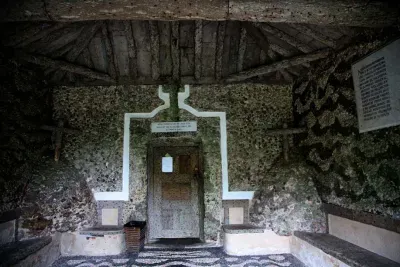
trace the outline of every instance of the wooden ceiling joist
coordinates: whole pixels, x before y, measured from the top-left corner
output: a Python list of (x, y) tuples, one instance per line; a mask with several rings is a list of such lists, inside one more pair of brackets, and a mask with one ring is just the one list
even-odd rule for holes
[(178, 81), (180, 76), (180, 62), (179, 37), (179, 22), (175, 21), (173, 23), (172, 21), (171, 34), (171, 49), (172, 69), (172, 78), (174, 81)]
[(260, 29), (256, 27), (251, 23), (245, 22), (243, 24), (246, 29), (246, 30), (251, 37), (258, 45), (264, 52), (268, 53), (268, 52), (270, 48), (270, 42), (269, 42), (267, 37), (262, 33)]
[(88, 78), (100, 80), (112, 83), (115, 82), (108, 74), (102, 73), (91, 69), (67, 62), (59, 60), (56, 60), (43, 56), (27, 54), (22, 52), (18, 52), (17, 55), (18, 58), (27, 62), (39, 65), (44, 67), (66, 71), (72, 73), (78, 74)]
[(192, 20), (196, 19), (213, 20), (232, 20), (268, 22), (303, 23), (326, 25), (347, 25), (369, 27), (387, 26), (399, 23), (400, 5), (397, 1), (391, 1), (379, 0), (366, 2), (365, 0), (320, 0), (316, 1), (302, 0), (207, 0), (180, 0), (174, 1), (142, 0), (128, 1), (124, 0), (102, 1), (93, 1), (77, 0), (73, 1), (53, 0), (36, 1), (32, 0), (15, 0), (13, 1), (3, 1), (0, 7), (0, 16), (2, 21), (50, 20), (61, 21), (106, 20), (114, 19), (123, 20)]
[(319, 33), (304, 25), (298, 24), (294, 24), (292, 27), (296, 29), (300, 32), (307, 35), (320, 42), (332, 48), (335, 48), (336, 46), (336, 41), (325, 34)]
[(132, 75), (132, 76), (136, 78), (137, 76), (137, 69), (138, 67), (136, 62), (137, 62), (136, 44), (133, 35), (131, 22), (129, 21), (124, 21), (124, 29), (127, 41), (128, 55), (129, 67), (129, 71)]
[(158, 80), (160, 76), (160, 67), (159, 60), (160, 56), (159, 52), (160, 46), (160, 37), (158, 28), (157, 23), (156, 21), (149, 21), (150, 37), (151, 57), (151, 61), (152, 77), (154, 80)]
[(246, 27), (241, 27), (240, 33), (239, 46), (238, 56), (237, 65), (237, 71), (239, 72), (243, 70), (243, 66), (245, 54), (247, 46), (247, 32)]
[[(68, 52), (65, 57), (67, 62), (71, 62), (71, 63), (77, 60), (78, 56), (86, 49), (89, 43), (100, 28), (102, 24), (99, 22), (97, 22), (92, 25), (89, 25), (85, 27), (85, 28), (75, 42), (74, 48), (68, 51)], [(65, 73), (66, 72), (56, 71), (54, 75), (53, 79), (57, 81), (62, 79)]]
[(202, 54), (203, 26), (203, 22), (200, 20), (196, 20), (195, 23), (195, 49), (194, 62), (195, 60), (194, 67), (195, 65), (194, 75), (196, 80), (199, 80), (201, 76), (201, 70)]
[(112, 78), (113, 76), (114, 80), (117, 76), (117, 69), (115, 59), (115, 54), (113, 51), (113, 46), (112, 37), (108, 29), (108, 25), (107, 22), (103, 22), (101, 29), (102, 36), (105, 44), (106, 55), (108, 60), (107, 68), (108, 72)]
[(17, 47), (23, 47), (28, 45), (45, 37), (53, 32), (54, 32), (65, 27), (65, 24), (63, 23), (56, 23), (56, 24), (49, 26), (38, 32), (36, 32), (32, 35), (31, 36), (27, 36), (27, 38), (18, 44)]
[(226, 82), (236, 82), (243, 81), (247, 79), (268, 74), (280, 70), (285, 69), (292, 66), (295, 66), (314, 61), (323, 58), (327, 57), (332, 50), (323, 50), (287, 59), (277, 62), (243, 71), (233, 75), (227, 76)]
[(272, 26), (268, 24), (264, 23), (263, 24), (257, 23), (255, 26), (271, 34), (301, 51), (305, 53), (309, 53), (313, 50), (310, 47), (304, 44), (300, 41), (294, 37)]
[(222, 77), (222, 61), (224, 46), (224, 40), (226, 28), (226, 23), (225, 21), (221, 21), (218, 25), (217, 36), (216, 50), (215, 67), (215, 72), (216, 80), (220, 80)]

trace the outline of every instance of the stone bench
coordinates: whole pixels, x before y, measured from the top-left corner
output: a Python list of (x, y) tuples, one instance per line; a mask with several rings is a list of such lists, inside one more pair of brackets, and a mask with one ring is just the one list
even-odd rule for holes
[(125, 252), (125, 235), (122, 227), (114, 226), (100, 226), (102, 227), (97, 227), (85, 229), (78, 232), (70, 233), (63, 233), (61, 239), (61, 256), (75, 256), (79, 255), (90, 256), (100, 256), (117, 255)]
[(59, 239), (60, 235), (56, 234), (53, 238), (49, 236), (38, 238), (29, 239), (21, 241), (18, 238), (18, 220), (21, 213), (19, 209), (2, 212), (0, 215), (0, 267), (7, 266), (14, 266), (45, 267), (50, 266), (60, 256), (59, 245)]
[(246, 224), (236, 224), (232, 225), (223, 225), (224, 241), (224, 251), (229, 255), (241, 256), (244, 255), (264, 255), (277, 254), (290, 253), (290, 237), (286, 236), (280, 236), (272, 231)]
[(295, 232), (291, 240), (291, 253), (307, 266), (312, 267), (319, 267), (324, 266), (329, 267), (333, 266), (346, 267), (376, 267), (380, 266), (393, 267), (400, 267), (400, 263), (398, 263), (355, 245), (351, 243), (328, 234), (311, 233), (301, 232)]

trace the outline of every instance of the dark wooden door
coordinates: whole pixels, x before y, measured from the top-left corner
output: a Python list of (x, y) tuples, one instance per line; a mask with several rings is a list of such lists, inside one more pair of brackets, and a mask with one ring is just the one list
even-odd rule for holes
[[(200, 212), (199, 203), (200, 199), (199, 190), (199, 151), (198, 147), (192, 146), (183, 146), (179, 147), (153, 147), (152, 175), (152, 179), (149, 197), (152, 199), (149, 202), (149, 215), (150, 239), (165, 238), (200, 238)], [(171, 172), (163, 172), (162, 167), (162, 157), (171, 156), (173, 163), (173, 167)]]

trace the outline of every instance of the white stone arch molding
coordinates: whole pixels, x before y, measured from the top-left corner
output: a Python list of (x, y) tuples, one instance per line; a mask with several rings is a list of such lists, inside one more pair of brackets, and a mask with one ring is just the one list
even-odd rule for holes
[[(222, 199), (227, 200), (252, 199), (254, 195), (254, 191), (229, 191), (228, 167), (227, 146), (227, 135), (226, 112), (213, 112), (207, 111), (201, 112), (186, 104), (185, 101), (190, 95), (190, 89), (189, 85), (185, 85), (185, 92), (178, 92), (178, 106), (179, 108), (187, 111), (197, 117), (220, 118), (220, 146), (222, 177)], [(155, 109), (149, 113), (125, 113), (124, 122), (123, 162), (122, 192), (99, 192), (93, 193), (96, 201), (114, 200), (125, 201), (129, 201), (129, 176), (130, 136), (130, 121), (132, 118), (137, 119), (145, 119), (152, 118), (162, 110), (170, 108), (170, 102), (169, 93), (164, 93), (160, 85), (158, 91), (159, 98), (163, 100), (164, 104)]]

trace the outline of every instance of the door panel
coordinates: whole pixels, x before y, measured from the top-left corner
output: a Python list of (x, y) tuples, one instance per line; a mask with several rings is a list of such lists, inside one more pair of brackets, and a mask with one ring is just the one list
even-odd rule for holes
[[(186, 146), (180, 147), (153, 147), (153, 161), (152, 180), (151, 197), (149, 213), (150, 239), (162, 238), (200, 238), (199, 188), (198, 174), (199, 166), (199, 151), (198, 147)], [(168, 154), (173, 158), (173, 170), (169, 173), (162, 172), (162, 158)]]

